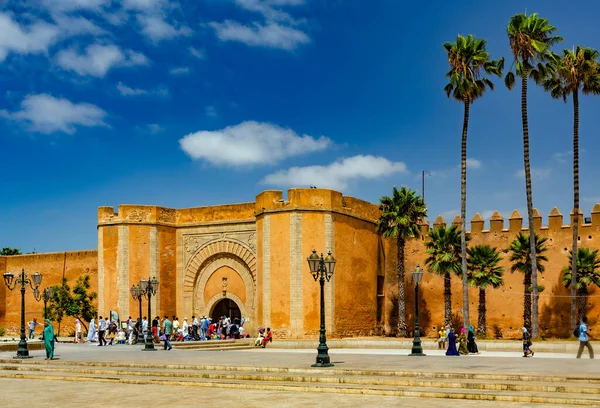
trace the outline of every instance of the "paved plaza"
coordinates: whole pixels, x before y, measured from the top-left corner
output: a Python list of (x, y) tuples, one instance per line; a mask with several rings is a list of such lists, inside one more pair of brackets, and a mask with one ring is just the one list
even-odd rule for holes
[[(276, 406), (291, 407), (320, 406), (324, 408), (388, 406), (417, 407), (447, 407), (448, 403), (482, 407), (510, 407), (545, 406), (538, 404), (459, 400), (453, 402), (443, 398), (418, 398), (376, 395), (362, 395), (322, 392), (295, 392), (230, 388), (111, 383), (80, 381), (41, 380), (1, 378), (0, 385), (3, 390), (3, 406), (12, 407), (22, 405), (24, 396), (33, 393), (37, 394), (27, 402), (27, 407), (73, 407), (77, 406), (100, 407), (121, 406), (133, 398), (137, 404), (152, 406), (166, 405), (177, 407), (189, 406), (192, 401), (214, 399), (216, 405), (232, 402), (235, 406), (252, 407)], [(332, 349), (330, 355), (335, 367), (323, 370), (323, 375), (330, 375), (347, 370), (372, 370), (429, 373), (455, 373), (457, 377), (466, 373), (488, 375), (492, 382), (494, 375), (551, 376), (562, 376), (600, 379), (600, 367), (595, 360), (586, 359), (576, 360), (572, 354), (550, 353), (536, 353), (535, 358), (523, 358), (515, 352), (483, 352), (479, 355), (447, 357), (437, 350), (429, 350), (427, 357), (408, 357), (408, 350)], [(288, 350), (271, 348), (263, 349), (220, 351), (179, 350), (148, 352), (141, 352), (142, 346), (127, 346), (98, 347), (90, 344), (57, 344), (55, 356), (57, 360), (46, 367), (68, 367), (71, 363), (96, 365), (104, 363), (118, 365), (124, 370), (135, 370), (138, 365), (151, 365), (165, 368), (168, 377), (168, 367), (187, 366), (213, 366), (216, 372), (220, 366), (241, 367), (285, 368), (293, 370), (309, 370), (317, 351), (302, 349)], [(44, 351), (30, 351), (33, 358), (26, 363), (45, 367)], [(16, 352), (1, 352), (0, 359), (8, 363)]]

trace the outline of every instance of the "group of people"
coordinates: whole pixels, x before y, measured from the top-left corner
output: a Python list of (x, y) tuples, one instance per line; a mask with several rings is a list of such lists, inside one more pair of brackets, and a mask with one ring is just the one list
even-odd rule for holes
[[(161, 319), (158, 315), (150, 322), (150, 334), (154, 343), (164, 342), (164, 350), (172, 350), (171, 341), (198, 341), (245, 338), (250, 336), (244, 329), (244, 323), (249, 319), (239, 318), (230, 318), (222, 315), (216, 323), (210, 317), (193, 315), (190, 323), (186, 316), (181, 323), (176, 315), (170, 318), (166, 315)], [(92, 318), (89, 324), (88, 332), (85, 342), (96, 342), (99, 346), (121, 344), (135, 344), (144, 340), (148, 333), (148, 327), (149, 323), (147, 317), (132, 319), (131, 315), (120, 327), (117, 321), (99, 316), (98, 323)], [(81, 322), (76, 319), (75, 342), (83, 341)]]
[(472, 354), (479, 354), (478, 348), (475, 340), (476, 336), (473, 326), (469, 326), (468, 331), (463, 327), (460, 331), (458, 337), (450, 325), (444, 326), (442, 325), (440, 330), (438, 332), (438, 349), (442, 350), (446, 350), (446, 356), (456, 356)]

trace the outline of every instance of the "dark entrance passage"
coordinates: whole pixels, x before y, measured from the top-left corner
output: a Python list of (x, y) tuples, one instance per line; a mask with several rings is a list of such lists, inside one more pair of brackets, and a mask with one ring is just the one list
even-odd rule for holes
[(232, 320), (236, 318), (241, 319), (241, 312), (237, 304), (233, 300), (225, 298), (215, 304), (211, 316), (213, 322), (217, 323), (224, 314)]

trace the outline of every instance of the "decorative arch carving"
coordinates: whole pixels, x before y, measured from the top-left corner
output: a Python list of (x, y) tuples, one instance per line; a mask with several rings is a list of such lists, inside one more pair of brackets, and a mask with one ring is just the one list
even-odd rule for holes
[(238, 258), (247, 267), (243, 269), (249, 270), (253, 282), (256, 282), (257, 264), (256, 255), (250, 246), (238, 240), (228, 237), (222, 237), (217, 239), (210, 241), (198, 248), (187, 264), (184, 276), (184, 293), (193, 291), (198, 274), (198, 272), (205, 268), (207, 263), (218, 257), (223, 257)]
[(256, 307), (257, 289), (254, 280), (247, 266), (241, 262), (240, 258), (235, 258), (230, 255), (225, 254), (221, 255), (216, 255), (203, 264), (202, 268), (199, 272), (194, 287), (190, 290), (194, 292), (194, 299), (193, 310), (198, 311), (203, 308), (206, 303), (204, 296), (204, 289), (208, 281), (213, 274), (223, 266), (228, 266), (239, 274), (243, 281), (246, 289), (246, 304), (254, 311)]

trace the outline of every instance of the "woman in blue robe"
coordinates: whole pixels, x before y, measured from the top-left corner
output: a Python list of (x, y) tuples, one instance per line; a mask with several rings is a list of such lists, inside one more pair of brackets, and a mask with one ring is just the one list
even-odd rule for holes
[(448, 338), (448, 348), (446, 352), (447, 357), (448, 356), (458, 356), (460, 355), (456, 347), (456, 341), (457, 337), (454, 332), (452, 328), (449, 329)]

